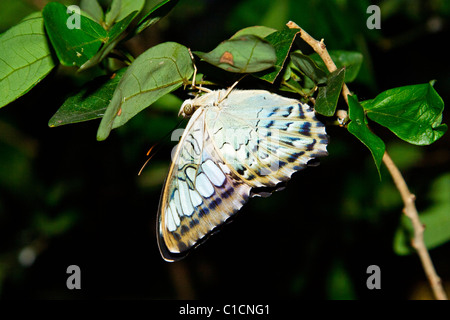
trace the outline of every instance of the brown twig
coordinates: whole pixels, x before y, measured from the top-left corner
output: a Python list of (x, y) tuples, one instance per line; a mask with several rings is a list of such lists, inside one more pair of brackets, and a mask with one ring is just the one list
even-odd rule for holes
[[(331, 72), (332, 72), (338, 69), (328, 53), (324, 40), (318, 41), (312, 37), (305, 31), (301, 28), (294, 22), (291, 21), (287, 23), (287, 27), (294, 29), (299, 29), (299, 35), (307, 44), (311, 46), (316, 53), (318, 53), (324, 62), (327, 68)], [(342, 95), (348, 105), (348, 100), (347, 96), (351, 94), (345, 82), (343, 85)]]
[(425, 229), (424, 225), (421, 223), (415, 204), (415, 196), (410, 191), (400, 171), (390, 157), (386, 151), (383, 157), (383, 161), (390, 173), (397, 188), (398, 189), (404, 203), (403, 213), (412, 221), (414, 232), (414, 236), (412, 240), (412, 246), (417, 252), (419, 256), (426, 275), (430, 284), (436, 299), (441, 300), (447, 300), (447, 297), (442, 285), (440, 277), (436, 273), (434, 266), (428, 251), (425, 245), (423, 236)]
[[(442, 285), (441, 280), (435, 270), (434, 266), (424, 242), (423, 234), (425, 229), (419, 218), (417, 210), (415, 206), (415, 197), (410, 191), (401, 173), (386, 151), (383, 157), (383, 161), (387, 168), (401, 196), (404, 203), (404, 214), (412, 221), (414, 232), (414, 236), (412, 240), (412, 246), (417, 252), (433, 292), (436, 299), (441, 300), (448, 300)], [(300, 37), (317, 52), (324, 62), (330, 72), (334, 72), (337, 68), (327, 51), (324, 40), (318, 41), (312, 37), (294, 22), (290, 21), (287, 25), (289, 28), (298, 29)], [(352, 95), (344, 82), (342, 94), (348, 106), (348, 95)]]

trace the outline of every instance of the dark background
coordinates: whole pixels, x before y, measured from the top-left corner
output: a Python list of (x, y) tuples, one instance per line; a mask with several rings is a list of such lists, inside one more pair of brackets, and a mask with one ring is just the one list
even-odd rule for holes
[[(252, 199), (229, 225), (179, 263), (167, 263), (160, 258), (155, 237), (155, 223), (161, 189), (170, 161), (170, 152), (176, 142), (165, 141), (162, 148), (140, 176), (136, 174), (145, 161), (148, 148), (168, 134), (177, 122), (176, 109), (187, 96), (182, 90), (175, 92), (176, 99), (170, 112), (162, 107), (148, 108), (102, 142), (95, 141), (99, 120), (50, 129), (46, 124), (68, 95), (77, 90), (80, 81), (71, 69), (59, 68), (26, 95), (0, 110), (0, 296), (4, 299), (177, 299), (181, 298), (218, 299), (426, 299), (432, 297), (417, 255), (399, 256), (393, 250), (394, 237), (402, 214), (402, 203), (385, 168), (380, 181), (369, 151), (344, 129), (330, 125), (327, 130), (330, 136), (329, 157), (321, 159), (321, 165), (296, 173), (286, 189), (266, 199)], [(365, 60), (357, 81), (348, 85), (361, 100), (370, 99), (385, 89), (437, 80), (435, 87), (445, 102), (449, 101), (450, 71), (448, 52), (450, 2), (443, 0), (333, 1), (269, 0), (221, 1), (217, 0), (182, 0), (168, 16), (126, 46), (136, 55), (159, 42), (175, 41), (197, 51), (208, 51), (240, 29), (248, 26), (264, 25), (280, 29), (288, 20), (293, 20), (317, 39), (324, 38), (329, 50), (341, 49), (362, 51)], [(384, 128), (374, 125), (374, 130), (386, 141), (388, 150), (401, 169), (412, 192), (416, 194), (419, 212), (430, 207), (430, 184), (450, 170), (449, 134), (430, 146), (418, 147), (402, 142)], [(0, 4), (0, 32), (4, 31), (33, 11), (42, 9), (47, 1), (3, 0)], [(435, 267), (448, 288), (450, 278), (449, 243), (430, 251)], [(367, 8), (372, 3), (381, 5), (381, 30), (370, 30), (366, 28)], [(81, 268), (81, 290), (68, 290), (66, 268), (73, 263)], [(368, 265), (378, 265), (381, 269), (381, 290), (368, 290), (366, 285)], [(448, 124), (448, 112), (444, 110), (444, 122)]]

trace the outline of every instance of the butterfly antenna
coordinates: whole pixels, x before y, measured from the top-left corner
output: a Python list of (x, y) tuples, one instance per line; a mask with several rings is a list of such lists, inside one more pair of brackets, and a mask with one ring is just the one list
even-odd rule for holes
[[(156, 143), (152, 146), (151, 146), (146, 155), (149, 157), (142, 166), (138, 173), (138, 175), (140, 175), (147, 164), (153, 157), (154, 156), (158, 153), (161, 148), (160, 143), (161, 145), (161, 142), (167, 139), (172, 132), (180, 126), (184, 119), (181, 119), (172, 130), (171, 130), (162, 138)], [(152, 152), (153, 150), (153, 154)]]
[[(152, 158), (156, 153), (153, 154), (147, 159), (141, 168), (138, 173), (138, 176), (141, 175), (141, 174), (143, 170), (147, 164)], [(148, 155), (149, 153), (156, 144), (153, 146), (152, 147), (147, 154)]]

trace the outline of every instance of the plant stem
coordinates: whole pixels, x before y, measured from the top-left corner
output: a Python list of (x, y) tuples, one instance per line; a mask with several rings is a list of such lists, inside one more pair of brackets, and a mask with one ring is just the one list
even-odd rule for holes
[[(328, 53), (324, 40), (318, 41), (312, 37), (305, 31), (294, 22), (291, 21), (286, 24), (290, 28), (297, 29), (301, 30), (299, 32), (300, 36), (307, 44), (311, 46), (316, 53), (318, 53), (324, 62), (327, 68), (331, 72), (332, 72), (338, 69)], [(345, 82), (343, 85), (342, 95), (348, 105), (348, 100), (347, 96), (351, 94)]]
[[(414, 232), (414, 236), (412, 240), (412, 245), (418, 254), (434, 295), (437, 300), (448, 300), (442, 285), (441, 280), (437, 274), (427, 249), (424, 242), (423, 234), (425, 229), (419, 218), (417, 210), (415, 206), (415, 197), (410, 191), (401, 173), (386, 151), (383, 157), (383, 161), (387, 168), (400, 194), (404, 204), (404, 214), (412, 221)], [(286, 25), (290, 28), (299, 29), (299, 36), (318, 53), (321, 58), (330, 72), (334, 72), (337, 68), (327, 51), (324, 40), (318, 41), (312, 37), (294, 22), (291, 21)], [(344, 82), (342, 90), (342, 94), (348, 106), (348, 95), (352, 95)]]
[(390, 173), (397, 188), (398, 189), (404, 203), (403, 213), (412, 221), (414, 232), (414, 236), (412, 240), (412, 246), (417, 252), (419, 256), (426, 275), (433, 291), (435, 298), (439, 300), (447, 300), (447, 297), (442, 285), (440, 277), (436, 273), (434, 266), (428, 251), (425, 245), (423, 236), (425, 229), (419, 218), (419, 215), (415, 206), (415, 196), (410, 191), (400, 171), (390, 157), (386, 151), (383, 157), (383, 161)]

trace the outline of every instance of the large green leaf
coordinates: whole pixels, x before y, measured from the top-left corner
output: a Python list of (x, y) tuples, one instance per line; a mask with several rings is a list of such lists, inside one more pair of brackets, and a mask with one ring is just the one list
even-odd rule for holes
[(126, 70), (126, 67), (117, 72), (112, 76), (102, 76), (86, 84), (78, 93), (73, 96), (69, 97), (53, 116), (49, 121), (49, 126), (53, 127), (90, 120), (102, 117), (113, 96), (113, 94), (119, 82)]
[[(116, 46), (121, 41), (125, 38), (127, 28), (142, 9), (144, 2), (143, 0), (136, 1), (126, 0), (116, 0), (112, 2), (110, 10), (105, 16), (107, 31), (100, 24), (84, 15), (76, 17), (76, 13), (67, 13), (67, 9), (64, 5), (57, 3), (49, 3), (44, 9), (45, 26), (58, 57), (63, 65), (70, 66), (79, 66), (81, 71), (94, 66), (104, 59)], [(69, 19), (79, 19), (79, 28), (69, 28)], [(98, 11), (96, 14), (98, 20)]]
[(123, 40), (126, 35), (125, 32), (126, 28), (127, 28), (138, 13), (138, 11), (133, 11), (126, 17), (113, 25), (111, 29), (108, 32), (108, 36), (105, 43), (100, 49), (92, 58), (87, 61), (80, 67), (80, 71), (87, 69), (94, 66), (104, 59), (116, 46), (119, 42)]
[(261, 71), (273, 67), (277, 59), (275, 50), (269, 42), (254, 35), (242, 35), (242, 36), (224, 41), (209, 53), (195, 52), (201, 59), (206, 61), (211, 64), (230, 72), (243, 73), (251, 73)]
[(441, 124), (444, 105), (443, 101), (431, 84), (422, 84), (402, 87), (391, 89), (381, 93), (374, 99), (362, 102), (362, 105), (370, 119), (388, 128), (400, 138), (410, 143), (418, 145), (427, 145), (433, 143), (438, 139), (446, 132), (447, 128), (446, 124)]
[(143, 109), (147, 107), (161, 97), (180, 87), (183, 83), (187, 83), (194, 71), (191, 58), (187, 48), (179, 44), (172, 42), (166, 42), (151, 48), (139, 56), (127, 70), (118, 85), (104, 115), (99, 127), (97, 135), (97, 140), (102, 140), (106, 139), (112, 129), (121, 126)]
[(44, 30), (44, 25), (42, 15), (38, 12), (30, 15), (17, 25), (0, 35), (0, 108), (13, 101), (27, 92), (43, 79), (55, 66)]
[[(80, 66), (93, 57), (97, 52), (102, 44), (108, 40), (108, 32), (99, 24), (83, 15), (79, 15), (71, 12), (67, 13), (67, 8), (63, 4), (55, 2), (51, 2), (44, 7), (43, 14), (46, 30), (57, 55), (61, 63), (66, 66)], [(79, 19), (79, 30), (75, 22)], [(68, 25), (72, 26), (69, 29)]]
[(382, 160), (385, 150), (385, 146), (384, 142), (369, 129), (367, 125), (367, 120), (365, 116), (363, 108), (355, 96), (348, 95), (349, 109), (349, 116), (351, 121), (348, 125), (348, 131), (358, 138), (370, 151), (372, 155), (378, 171), (381, 177), (380, 168)]

